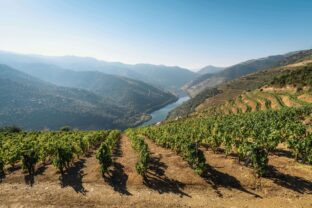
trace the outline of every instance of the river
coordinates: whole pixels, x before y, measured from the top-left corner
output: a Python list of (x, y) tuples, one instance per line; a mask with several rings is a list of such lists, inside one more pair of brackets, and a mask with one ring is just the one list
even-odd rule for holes
[(141, 126), (144, 126), (155, 123), (165, 120), (169, 112), (175, 108), (179, 106), (184, 102), (190, 99), (189, 98), (188, 96), (184, 96), (186, 97), (181, 97), (174, 103), (169, 104), (158, 110), (151, 113), (152, 119), (141, 124)]

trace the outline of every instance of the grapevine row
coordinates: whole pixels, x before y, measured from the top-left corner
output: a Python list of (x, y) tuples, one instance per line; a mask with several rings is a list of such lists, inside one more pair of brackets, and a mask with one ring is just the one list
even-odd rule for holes
[(109, 166), (111, 166), (112, 162), (112, 155), (113, 149), (115, 146), (120, 136), (120, 131), (116, 130), (112, 130), (106, 138), (105, 141), (103, 141), (96, 153), (96, 157), (99, 161), (101, 168), (101, 172), (103, 177), (105, 173), (107, 173)]
[(97, 149), (100, 145), (110, 133), (110, 131), (76, 131), (64, 132), (60, 131), (56, 132), (41, 132), (21, 132), (17, 133), (3, 132), (0, 135), (0, 173), (4, 174), (4, 165), (10, 165), (13, 167), (21, 161), (23, 169), (27, 170), (30, 175), (35, 173), (35, 165), (40, 161), (45, 164), (47, 163), (51, 163), (63, 174), (65, 169), (68, 169), (75, 157), (78, 158), (89, 153), (91, 149)]
[(215, 151), (221, 148), (224, 149), (226, 154), (236, 153), (240, 161), (244, 161), (246, 165), (252, 166), (257, 177), (264, 175), (267, 169), (269, 153), (276, 149), (278, 143), (286, 143), (298, 160), (307, 163), (312, 164), (312, 134), (307, 131), (307, 127), (302, 122), (302, 118), (311, 114), (312, 110), (311, 105), (298, 108), (284, 108), (278, 111), (270, 110), (232, 115), (221, 115), (204, 118), (187, 119), (176, 122), (171, 122), (158, 126), (150, 126), (139, 129), (140, 132), (153, 140), (161, 146), (175, 150), (179, 154), (200, 174), (204, 171), (205, 160), (203, 154), (198, 147), (199, 144), (205, 145)]
[(132, 148), (138, 153), (138, 160), (135, 167), (137, 173), (144, 176), (148, 168), (148, 165), (150, 157), (150, 153), (148, 149), (148, 145), (144, 142), (144, 138), (141, 138), (143, 137), (137, 135), (133, 130), (127, 130), (127, 134), (130, 139), (132, 144)]

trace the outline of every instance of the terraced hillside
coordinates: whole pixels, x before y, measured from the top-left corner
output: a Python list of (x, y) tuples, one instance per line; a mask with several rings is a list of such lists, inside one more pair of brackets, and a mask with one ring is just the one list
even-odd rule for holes
[(283, 89), (269, 88), (261, 88), (260, 90), (256, 90), (251, 92), (245, 92), (241, 94), (235, 98), (227, 101), (216, 107), (207, 108), (202, 111), (202, 113), (221, 114), (231, 114), (240, 113), (253, 112), (263, 110), (273, 109), (276, 110), (280, 109), (284, 107), (297, 107), (312, 103), (312, 93), (308, 91), (300, 92), (296, 92), (297, 88), (290, 88), (290, 86), (287, 90)]
[(189, 100), (169, 113), (168, 120), (174, 120), (181, 117), (185, 117), (189, 116), (196, 111), (201, 111), (212, 106), (223, 104), (228, 100), (235, 98), (245, 91), (250, 91), (255, 90), (265, 85), (270, 84), (273, 80), (273, 78), (282, 74), (286, 73), (290, 70), (299, 69), (311, 63), (312, 61), (311, 50), (301, 53), (300, 52), (292, 54), (289, 54), (288, 58), (281, 62), (279, 67), (271, 68), (264, 68), (260, 71), (248, 74), (233, 80), (221, 83), (212, 87), (207, 87), (194, 97)]
[(292, 107), (302, 106), (303, 105), (311, 102), (311, 83), (310, 78), (312, 71), (311, 59), (307, 59), (296, 63), (248, 75), (220, 86), (219, 89), (222, 92), (214, 96), (209, 98), (196, 107), (196, 114), (207, 113), (211, 112), (218, 113), (224, 113), (228, 114), (233, 113), (255, 111), (269, 109), (278, 109), (285, 106)]
[(305, 50), (301, 51), (298, 51), (281, 55), (271, 56), (258, 59), (251, 60), (234, 65), (226, 68), (222, 71), (213, 75), (209, 74), (205, 74), (201, 76), (196, 78), (182, 88), (192, 97), (195, 97), (199, 93), (208, 88), (212, 88), (231, 80), (253, 73), (254, 73), (268, 69), (287, 65), (302, 61), (304, 58), (311, 57), (312, 50)]

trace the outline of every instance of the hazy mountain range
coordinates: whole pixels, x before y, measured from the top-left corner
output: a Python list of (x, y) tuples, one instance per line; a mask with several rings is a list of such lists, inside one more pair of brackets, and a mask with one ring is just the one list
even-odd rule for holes
[(87, 57), (65, 56), (56, 57), (50, 56), (28, 55), (18, 54), (4, 51), (0, 51), (0, 63), (9, 65), (20, 70), (28, 70), (32, 66), (37, 65), (36, 67), (42, 66), (41, 70), (51, 69), (58, 70), (57, 68), (75, 71), (96, 71), (108, 74), (122, 76), (142, 81), (152, 85), (163, 90), (178, 94), (182, 92), (180, 88), (186, 83), (198, 76), (196, 73), (184, 68), (178, 67), (173, 67), (160, 65), (142, 64), (131, 65), (115, 62), (107, 62)]
[(145, 64), (130, 65), (126, 64), (101, 61), (91, 58), (78, 57), (72, 56), (54, 57), (34, 55), (25, 55), (0, 51), (0, 87), (1, 91), (0, 100), (0, 126), (15, 124), (28, 129), (40, 129), (44, 128), (57, 129), (65, 125), (69, 125), (77, 128), (86, 129), (116, 128), (123, 129), (135, 126), (149, 119), (149, 113), (177, 100), (177, 96), (187, 92), (192, 98), (181, 106), (170, 113), (170, 118), (187, 115), (206, 99), (221, 92), (223, 88), (217, 88), (222, 84), (245, 75), (294, 62), (310, 54), (312, 52), (307, 50), (251, 60), (225, 68), (210, 66), (204, 67), (196, 73), (184, 68)]
[(134, 126), (149, 118), (149, 113), (160, 108), (165, 105), (175, 101), (177, 97), (171, 93), (181, 94), (181, 87), (197, 75), (193, 72), (183, 68), (151, 65), (144, 64), (132, 65), (99, 61), (95, 59), (70, 56), (60, 57), (53, 57), (33, 55), (25, 55), (6, 52), (0, 52), (0, 64), (6, 64), (0, 67), (2, 95), (1, 100), (6, 99), (2, 104), (0, 125), (8, 125), (15, 124), (27, 128), (37, 129), (45, 127), (55, 129), (65, 125), (86, 129), (103, 128), (125, 128)]
[(201, 68), (198, 72), (197, 70), (197, 74), (201, 75), (208, 74), (214, 74), (219, 72), (225, 69), (223, 68), (225, 67), (219, 67), (211, 65), (208, 65), (208, 66)]

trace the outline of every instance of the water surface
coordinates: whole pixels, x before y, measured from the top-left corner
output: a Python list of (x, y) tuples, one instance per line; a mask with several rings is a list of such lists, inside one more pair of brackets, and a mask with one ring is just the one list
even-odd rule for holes
[(143, 123), (141, 126), (145, 126), (151, 124), (152, 124), (165, 120), (169, 112), (175, 108), (179, 106), (184, 102), (188, 100), (190, 98), (187, 96), (183, 97), (181, 97), (174, 103), (167, 105), (160, 109), (151, 113), (152, 119), (148, 121)]

